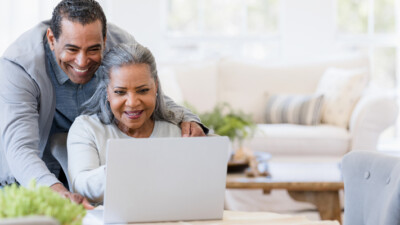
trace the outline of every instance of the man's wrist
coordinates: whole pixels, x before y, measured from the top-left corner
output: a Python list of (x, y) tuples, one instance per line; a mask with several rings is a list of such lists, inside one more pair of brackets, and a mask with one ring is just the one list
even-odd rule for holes
[(50, 188), (54, 191), (60, 193), (70, 192), (64, 187), (65, 186), (61, 183), (56, 183), (50, 186)]

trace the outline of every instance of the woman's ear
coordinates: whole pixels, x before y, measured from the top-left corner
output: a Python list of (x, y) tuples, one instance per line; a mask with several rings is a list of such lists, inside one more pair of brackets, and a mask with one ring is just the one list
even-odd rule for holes
[(156, 96), (158, 96), (158, 86), (159, 82), (157, 78), (156, 87)]

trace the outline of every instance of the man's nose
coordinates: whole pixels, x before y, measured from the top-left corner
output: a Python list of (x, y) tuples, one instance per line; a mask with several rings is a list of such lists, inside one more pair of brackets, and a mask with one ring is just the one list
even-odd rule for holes
[(75, 61), (75, 62), (80, 68), (81, 69), (85, 68), (88, 64), (89, 61), (87, 56), (85, 52), (81, 52), (76, 56)]

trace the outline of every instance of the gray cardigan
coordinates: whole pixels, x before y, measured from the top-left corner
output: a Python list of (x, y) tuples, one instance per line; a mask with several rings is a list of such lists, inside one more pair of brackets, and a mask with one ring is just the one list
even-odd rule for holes
[[(22, 186), (27, 186), (31, 179), (35, 178), (38, 184), (50, 186), (58, 182), (57, 178), (49, 171), (41, 158), (43, 154), (49, 135), (55, 111), (55, 92), (45, 66), (45, 52), (43, 42), (47, 29), (49, 26), (49, 21), (44, 21), (20, 36), (6, 51), (0, 59), (0, 184), (4, 184), (7, 182), (13, 182), (15, 177)], [(106, 51), (119, 43), (134, 43), (135, 39), (131, 35), (112, 24), (108, 24), (106, 48)], [(184, 121), (194, 121), (199, 122), (198, 118), (187, 111), (184, 112)], [(167, 104), (172, 108), (179, 107), (167, 98)]]

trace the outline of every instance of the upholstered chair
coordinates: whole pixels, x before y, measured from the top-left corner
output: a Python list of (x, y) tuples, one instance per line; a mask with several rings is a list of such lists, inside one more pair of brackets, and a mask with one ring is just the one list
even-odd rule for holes
[(344, 225), (400, 225), (400, 157), (386, 155), (380, 152), (364, 151), (352, 151), (344, 156), (342, 163), (342, 168), (344, 183), (345, 204), (344, 213)]

